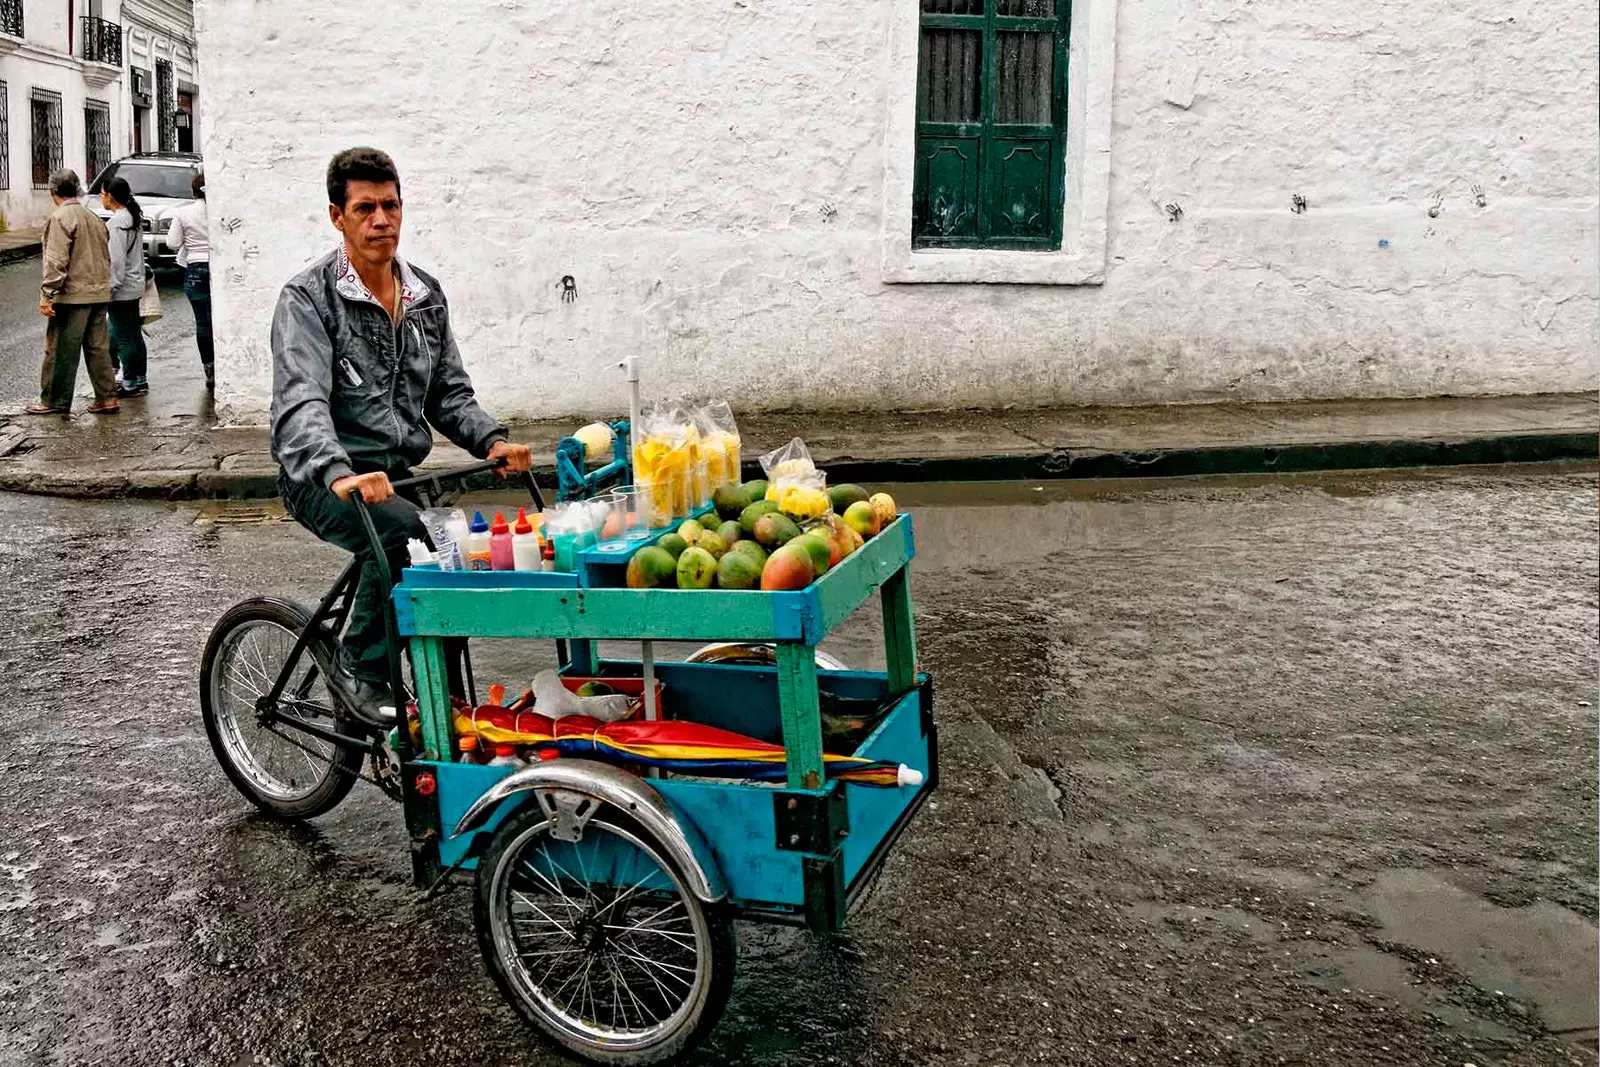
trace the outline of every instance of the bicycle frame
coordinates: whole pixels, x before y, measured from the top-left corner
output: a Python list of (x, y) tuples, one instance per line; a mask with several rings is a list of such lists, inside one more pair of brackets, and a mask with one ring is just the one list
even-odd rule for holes
[[(312, 640), (336, 641), (348, 618), (364, 562), (354, 557), (320, 602), (288, 655), (269, 692), (259, 700), (257, 710), (270, 720), (336, 745), (364, 750), (374, 742), (373, 736), (349, 736), (276, 712)], [(424, 508), (432, 505), (443, 490), (443, 482), (456, 481), (502, 468), (504, 461), (486, 462), (395, 481), (390, 484), (397, 492), (414, 488)], [(368, 539), (377, 570), (386, 588), (393, 586), (394, 576), (383, 545), (364, 500), (358, 494), (352, 498)], [(398, 630), (391, 602), (385, 608), (385, 623), (392, 691), (401, 705), (406, 691), (400, 655)], [(409, 729), (398, 730), (398, 757), (403, 765), (413, 758)], [(531, 473), (523, 473), (519, 479), (528, 490), (536, 508), (543, 510), (543, 498)], [(463, 646), (460, 667), (465, 670), (466, 693), (475, 700), (470, 658)], [(462, 688), (456, 661), (451, 661), (451, 692)], [(397, 707), (400, 721), (404, 721), (404, 707)]]

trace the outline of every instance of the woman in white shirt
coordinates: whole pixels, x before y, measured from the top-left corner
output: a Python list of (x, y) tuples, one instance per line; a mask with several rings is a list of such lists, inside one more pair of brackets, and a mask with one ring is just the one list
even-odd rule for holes
[(114, 176), (101, 191), (102, 206), (114, 213), (107, 224), (110, 267), (111, 295), (108, 316), (112, 356), (121, 378), (117, 393), (122, 399), (147, 394), (147, 354), (139, 308), (145, 282), (145, 262), (142, 229), (143, 212), (125, 179)]
[(208, 217), (204, 174), (202, 170), (190, 181), (195, 201), (174, 213), (172, 225), (165, 238), (166, 245), (177, 252), (177, 262), (184, 270), (185, 292), (194, 313), (196, 340), (205, 374), (207, 389), (215, 388), (214, 356), (210, 299)]

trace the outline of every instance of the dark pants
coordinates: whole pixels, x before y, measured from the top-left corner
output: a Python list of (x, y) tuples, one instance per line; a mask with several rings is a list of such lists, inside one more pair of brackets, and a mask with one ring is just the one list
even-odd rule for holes
[(141, 302), (137, 299), (112, 301), (109, 307), (108, 316), (113, 365), (120, 367), (124, 383), (131, 384), (143, 382), (147, 375), (147, 349), (142, 330), (142, 324), (139, 306)]
[[(351, 672), (362, 679), (386, 684), (390, 681), (385, 618), (390, 592), (378, 572), (364, 526), (354, 504), (340, 500), (323, 485), (292, 482), (280, 474), (279, 487), (286, 506), (295, 519), (322, 540), (348, 550), (364, 563), (343, 642), (344, 662)], [(409, 559), (405, 546), (410, 537), (429, 542), (416, 502), (398, 496), (368, 509), (389, 561), (392, 579), (398, 580)], [(390, 479), (409, 477), (409, 471), (390, 471)]]
[(209, 381), (214, 375), (214, 361), (209, 266), (208, 262), (186, 265), (184, 281), (185, 293), (191, 305), (195, 320), (196, 341), (202, 363)]
[(41, 403), (64, 412), (70, 409), (75, 389), (80, 349), (89, 373), (97, 400), (116, 400), (116, 388), (107, 332), (107, 304), (69, 304), (57, 302), (53, 305), (54, 315), (47, 319), (44, 357), (41, 370)]

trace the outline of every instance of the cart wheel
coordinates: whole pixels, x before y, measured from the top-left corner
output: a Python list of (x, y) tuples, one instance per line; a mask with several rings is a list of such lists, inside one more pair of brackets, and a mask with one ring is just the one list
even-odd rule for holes
[[(268, 692), (312, 614), (300, 605), (274, 598), (256, 598), (230, 607), (213, 629), (203, 653), (200, 692), (203, 721), (217, 759), (239, 792), (264, 811), (279, 818), (300, 820), (320, 815), (333, 808), (348, 794), (359, 774), (362, 754), (287, 727), (263, 725), (256, 709), (256, 700)], [(321, 672), (329, 651), (319, 641), (309, 645), (280, 703), (281, 712), (328, 729), (339, 729), (339, 718)]]
[[(776, 648), (773, 644), (756, 642), (720, 642), (702, 646), (689, 656), (687, 663), (715, 663), (772, 666), (777, 663)], [(844, 670), (848, 669), (842, 662), (819, 650), (815, 654), (816, 667), (825, 670)]]
[(498, 829), (476, 877), (475, 924), (485, 963), (504, 996), (527, 1021), (574, 1054), (596, 1064), (659, 1064), (692, 1049), (715, 1025), (729, 996), (735, 955), (729, 915), (698, 900), (652, 834), (611, 806), (565, 794), (538, 793)]

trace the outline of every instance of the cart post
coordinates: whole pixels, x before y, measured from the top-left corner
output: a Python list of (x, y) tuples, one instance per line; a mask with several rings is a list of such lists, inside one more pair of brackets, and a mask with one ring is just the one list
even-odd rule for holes
[(901, 568), (881, 586), (881, 602), (884, 628), (886, 661), (891, 691), (897, 693), (905, 692), (917, 684), (917, 668), (913, 617), (909, 583), (909, 563)]
[(799, 642), (779, 642), (777, 646), (777, 670), (780, 710), (787, 764), (787, 785), (793, 789), (820, 789), (825, 784), (819, 700), (814, 646)]
[(420, 758), (449, 761), (452, 753), (448, 672), (442, 638), (418, 637), (410, 640), (412, 670), (423, 750)]

